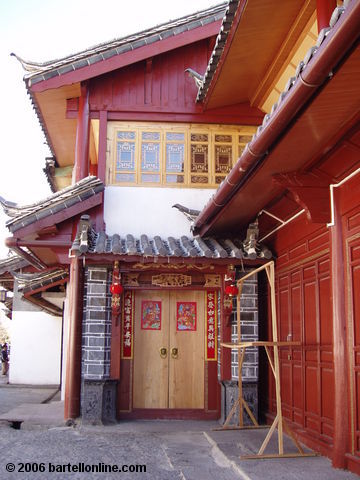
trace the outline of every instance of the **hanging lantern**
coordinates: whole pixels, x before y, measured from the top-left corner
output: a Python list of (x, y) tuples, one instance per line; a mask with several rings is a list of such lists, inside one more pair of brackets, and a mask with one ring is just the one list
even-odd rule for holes
[(122, 285), (121, 285), (117, 283), (113, 283), (110, 287), (110, 291), (112, 295), (121, 295), (124, 289), (123, 289)]
[(230, 296), (230, 297), (238, 295), (239, 291), (237, 286), (232, 284), (233, 285), (227, 285), (225, 288), (225, 294)]

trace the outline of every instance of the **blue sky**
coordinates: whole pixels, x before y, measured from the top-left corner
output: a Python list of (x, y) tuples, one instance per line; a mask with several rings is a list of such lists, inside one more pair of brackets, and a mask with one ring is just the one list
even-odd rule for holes
[[(20, 204), (27, 204), (48, 196), (50, 192), (46, 179), (42, 171), (48, 152), (41, 129), (26, 92), (22, 68), (15, 58), (9, 56), (12, 51), (26, 60), (45, 61), (67, 55), (114, 38), (118, 38), (220, 3), (215, 0), (139, 0), (135, 1), (111, 0), (96, 1), (92, 0), (3, 0), (0, 4), (0, 63), (1, 67), (0, 84), (2, 95), (2, 110), (0, 118), (1, 145), (0, 196)], [(10, 234), (4, 227), (6, 217), (0, 211), (0, 258), (5, 258), (7, 251), (3, 245), (3, 239)]]

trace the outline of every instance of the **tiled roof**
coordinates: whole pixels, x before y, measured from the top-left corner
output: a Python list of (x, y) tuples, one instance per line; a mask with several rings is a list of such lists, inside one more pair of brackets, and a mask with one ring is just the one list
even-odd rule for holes
[(6, 215), (13, 218), (6, 222), (6, 225), (12, 233), (37, 221), (59, 212), (86, 200), (91, 197), (104, 190), (104, 185), (97, 177), (89, 176), (73, 185), (62, 190), (52, 195), (41, 201), (30, 205), (20, 206), (12, 202), (9, 202), (0, 197), (0, 202)]
[(248, 253), (243, 242), (237, 239), (218, 239), (211, 237), (205, 238), (189, 236), (183, 236), (179, 238), (170, 237), (162, 238), (158, 236), (151, 237), (145, 234), (143, 234), (138, 238), (130, 234), (123, 236), (116, 234), (108, 236), (104, 231), (96, 232), (90, 225), (88, 216), (82, 216), (82, 228), (79, 232), (74, 241), (71, 250), (73, 255), (78, 256), (85, 254), (111, 254), (129, 256), (187, 258), (232, 259), (244, 259), (271, 258), (272, 254), (266, 247), (258, 244), (255, 252)]
[(218, 62), (223, 52), (229, 32), (231, 28), (234, 17), (239, 4), (240, 0), (229, 0), (218, 36), (204, 76), (202, 84), (199, 89), (196, 101), (202, 101), (205, 97), (210, 85), (218, 65)]
[(13, 275), (18, 282), (18, 290), (24, 294), (44, 287), (49, 287), (55, 283), (60, 282), (68, 278), (68, 270), (62, 268), (58, 268), (49, 271), (23, 274), (18, 273)]
[(20, 270), (20, 269), (25, 267), (29, 265), (29, 263), (25, 259), (18, 255), (12, 255), (7, 258), (3, 259), (0, 260), (0, 275), (7, 272), (9, 273)]
[(196, 13), (179, 18), (129, 36), (117, 39), (97, 45), (85, 50), (60, 59), (57, 59), (42, 63), (26, 61), (13, 54), (21, 63), (24, 69), (28, 72), (26, 76), (29, 83), (33, 84), (103, 61), (113, 57), (144, 46), (155, 43), (169, 37), (174, 36), (217, 21), (222, 20), (227, 2), (221, 4)]

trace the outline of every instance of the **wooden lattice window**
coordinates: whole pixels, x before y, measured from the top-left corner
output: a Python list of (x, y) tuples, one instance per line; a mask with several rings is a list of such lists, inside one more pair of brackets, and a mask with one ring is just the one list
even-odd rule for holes
[(207, 125), (189, 124), (164, 124), (109, 122), (108, 127), (108, 155), (107, 159), (108, 173), (107, 184), (120, 185), (130, 185), (184, 187), (215, 188), (221, 183), (234, 165), (246, 145), (251, 139), (256, 127), (244, 126)]

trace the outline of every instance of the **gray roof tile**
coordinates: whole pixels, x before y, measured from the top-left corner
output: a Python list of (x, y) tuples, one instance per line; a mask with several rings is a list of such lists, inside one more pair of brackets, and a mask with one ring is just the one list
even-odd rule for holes
[(71, 70), (65, 70), (63, 67), (71, 65), (74, 70), (97, 62), (139, 47), (156, 42), (174, 35), (180, 34), (186, 31), (197, 28), (203, 25), (220, 20), (223, 16), (227, 3), (226, 2), (175, 20), (172, 20), (165, 23), (129, 36), (112, 40), (92, 47), (88, 49), (68, 56), (60, 59), (56, 59), (42, 63), (26, 61), (15, 55), (22, 65), (24, 69), (28, 72), (26, 76), (30, 84), (34, 84), (57, 75), (63, 74)]
[(13, 202), (9, 202), (0, 197), (0, 203), (4, 210), (5, 214), (12, 218), (6, 222), (6, 225), (11, 232), (14, 232), (21, 228), (32, 224), (37, 221), (59, 212), (74, 205), (84, 201), (89, 198), (104, 190), (104, 184), (97, 178), (93, 176), (89, 176), (73, 185), (62, 190), (50, 196), (45, 199), (31, 205), (19, 206)]
[(18, 282), (18, 288), (23, 294), (45, 287), (49, 287), (55, 283), (64, 280), (68, 279), (68, 270), (63, 268), (56, 268), (54, 269), (40, 272), (23, 274), (18, 273), (13, 275)]
[[(200, 258), (223, 259), (245, 259), (249, 258), (243, 247), (243, 242), (238, 239), (217, 239), (212, 237), (204, 238), (189, 236), (183, 236), (179, 238), (172, 237), (162, 238), (158, 236), (151, 237), (145, 234), (141, 234), (139, 239), (130, 233), (123, 237), (118, 234), (108, 235), (103, 231), (95, 232), (88, 221), (88, 235), (87, 244), (83, 244), (80, 251), (80, 244), (79, 235), (76, 236), (72, 246), (72, 254), (79, 256), (83, 254), (102, 254), (128, 256), (161, 257), (178, 258)], [(257, 250), (257, 258), (268, 258), (271, 253), (265, 246), (258, 245)]]
[(29, 265), (29, 262), (20, 256), (14, 254), (4, 259), (0, 259), (0, 275), (7, 272), (9, 273), (20, 270), (21, 269)]

